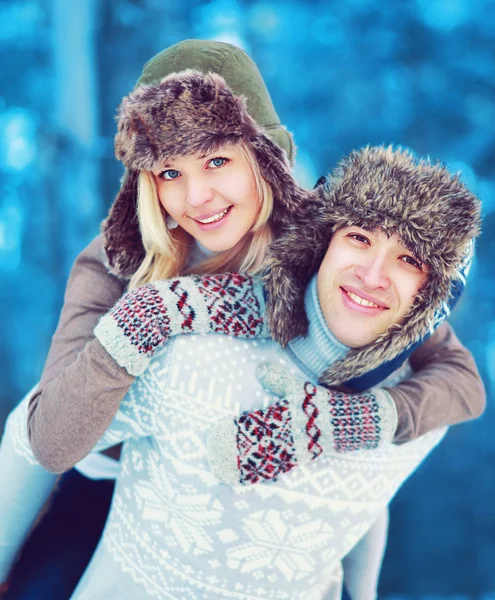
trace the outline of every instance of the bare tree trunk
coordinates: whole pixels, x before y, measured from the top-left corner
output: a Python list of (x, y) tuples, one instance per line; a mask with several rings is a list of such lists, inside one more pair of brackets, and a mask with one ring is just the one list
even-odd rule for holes
[(96, 0), (78, 0), (74, 2), (66, 0), (51, 0), (53, 24), (54, 105), (53, 124), (55, 130), (57, 158), (53, 182), (54, 222), (54, 237), (60, 240), (58, 270), (60, 276), (65, 279), (75, 256), (88, 242), (97, 231), (100, 217), (98, 148), (99, 130), (98, 86), (96, 50)]

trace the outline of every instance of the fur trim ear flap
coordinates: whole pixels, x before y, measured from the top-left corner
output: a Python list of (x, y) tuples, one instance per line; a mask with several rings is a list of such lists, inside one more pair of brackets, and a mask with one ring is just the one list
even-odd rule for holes
[(135, 273), (145, 256), (145, 252), (141, 238), (137, 213), (138, 178), (139, 171), (126, 170), (122, 181), (121, 188), (110, 210), (107, 218), (102, 222), (101, 229), (103, 244), (110, 269), (117, 276), (130, 277)]
[(306, 335), (308, 328), (308, 321), (304, 306), (305, 291), (312, 277), (317, 271), (324, 257), (332, 231), (331, 223), (327, 229), (322, 223), (321, 204), (319, 207), (314, 192), (309, 197), (304, 210), (296, 218), (298, 224), (288, 228), (280, 237), (272, 242), (268, 251), (267, 262), (268, 266), (264, 276), (264, 282), (267, 293), (266, 306), (266, 317), (272, 337), (284, 347), (292, 339), (300, 335)]
[(271, 187), (273, 195), (273, 210), (270, 222), (276, 233), (282, 232), (291, 226), (295, 220), (303, 219), (317, 207), (314, 193), (303, 189), (296, 182), (291, 172), (289, 164), (284, 151), (265, 135), (258, 134), (249, 144), (260, 169), (262, 176)]

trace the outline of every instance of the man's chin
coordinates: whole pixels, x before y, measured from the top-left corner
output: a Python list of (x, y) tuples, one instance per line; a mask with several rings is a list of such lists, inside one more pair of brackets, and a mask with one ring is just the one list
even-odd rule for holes
[[(375, 335), (371, 337), (355, 336), (350, 336), (344, 337), (340, 341), (346, 346), (352, 349), (357, 349), (366, 346), (376, 340), (378, 336)], [(348, 341), (342, 341), (346, 339)]]
[(330, 329), (335, 338), (341, 343), (350, 348), (356, 349), (367, 345), (373, 342), (378, 338), (380, 334), (375, 328), (371, 328), (368, 319), (361, 317), (355, 318), (349, 319), (341, 318), (336, 320)]

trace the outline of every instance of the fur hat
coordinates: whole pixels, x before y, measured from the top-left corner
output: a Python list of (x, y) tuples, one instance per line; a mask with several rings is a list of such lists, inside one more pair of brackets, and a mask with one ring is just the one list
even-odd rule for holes
[(281, 124), (264, 81), (257, 66), (248, 54), (237, 46), (218, 41), (189, 39), (173, 45), (162, 51), (146, 63), (136, 86), (155, 84), (167, 75), (187, 69), (193, 69), (203, 73), (214, 72), (222, 76), (235, 95), (245, 97), (248, 113), (266, 132), (269, 137), (286, 152), (290, 165), (294, 164), (296, 150), (292, 136)]
[(324, 183), (316, 188), (318, 207), (310, 219), (300, 221), (272, 244), (269, 256), (270, 268), (265, 279), (268, 296), (267, 305), (268, 322), (274, 338), (283, 345), (296, 336), (307, 333), (307, 320), (304, 310), (304, 291), (309, 281), (319, 268), (334, 232), (344, 227), (355, 225), (370, 230), (379, 228), (389, 234), (396, 234), (415, 256), (430, 267), (428, 280), (418, 293), (414, 303), (401, 323), (391, 326), (374, 342), (360, 348), (350, 350), (344, 358), (325, 371), (320, 381), (329, 385), (337, 385), (371, 370), (395, 357), (433, 330), (446, 316), (462, 291), (473, 254), (474, 242), (480, 228), (480, 202), (459, 179), (440, 165), (416, 159), (405, 150), (395, 150), (390, 147), (368, 147), (350, 154)]
[[(290, 215), (301, 210), (307, 195), (294, 181), (285, 151), (272, 138), (280, 142), (292, 156), (294, 150), (290, 134), (280, 125), (267, 91), (256, 67), (246, 54), (235, 47), (219, 43), (188, 40), (188, 54), (182, 57), (183, 62), (196, 64), (200, 53), (198, 44), (209, 44), (207, 49), (215, 55), (210, 61), (201, 60), (198, 65), (205, 68), (209, 61), (216, 68), (224, 68), (227, 61), (225, 46), (229, 59), (234, 52), (240, 62), (228, 75), (238, 87), (243, 80), (248, 92), (253, 91), (253, 109), (259, 117), (269, 121), (269, 129), (265, 130), (248, 112), (245, 98), (235, 94), (219, 74), (188, 70), (167, 74), (166, 70), (176, 63), (176, 52), (165, 51), (166, 57), (159, 55), (152, 62), (147, 65), (141, 79), (149, 82), (161, 70), (166, 76), (158, 82), (142, 83), (122, 101), (118, 115), (118, 132), (115, 140), (116, 156), (124, 163), (126, 170), (120, 190), (106, 220), (102, 224), (103, 244), (111, 270), (118, 275), (129, 277), (136, 271), (145, 254), (141, 239), (136, 211), (138, 174), (140, 170), (158, 169), (165, 159), (194, 153), (207, 154), (226, 144), (237, 144), (243, 142), (249, 145), (259, 165), (263, 177), (272, 187), (274, 199), (272, 223), (280, 231), (290, 219)], [(242, 65), (244, 72), (238, 72)]]

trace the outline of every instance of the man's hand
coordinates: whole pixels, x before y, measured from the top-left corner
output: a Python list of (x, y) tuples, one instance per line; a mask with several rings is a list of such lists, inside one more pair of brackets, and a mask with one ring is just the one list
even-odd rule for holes
[(212, 471), (219, 480), (231, 485), (250, 484), (271, 480), (299, 465), (306, 464), (327, 452), (347, 452), (365, 449), (374, 449), (392, 441), (397, 423), (397, 416), (394, 403), (388, 393), (376, 388), (364, 393), (351, 394), (330, 390), (303, 380), (289, 373), (279, 365), (267, 363), (258, 366), (257, 376), (266, 389), (282, 399), (267, 408), (245, 413), (238, 417), (227, 417), (211, 430), (208, 442), (209, 461)]

